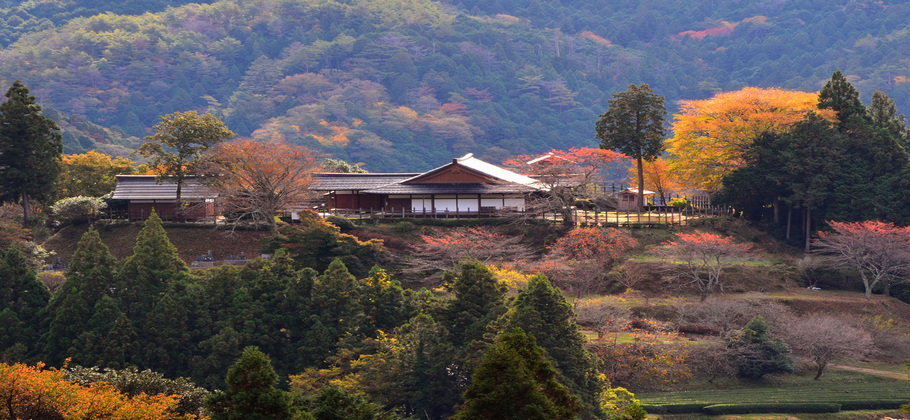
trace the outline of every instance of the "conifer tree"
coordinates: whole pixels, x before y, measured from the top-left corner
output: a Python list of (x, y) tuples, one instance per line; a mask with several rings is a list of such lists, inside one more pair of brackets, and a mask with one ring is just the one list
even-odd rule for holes
[(132, 321), (141, 323), (146, 315), (154, 306), (157, 301), (167, 289), (169, 284), (182, 273), (188, 272), (187, 266), (179, 257), (176, 249), (169, 240), (157, 214), (153, 211), (137, 236), (134, 254), (124, 260), (117, 276), (117, 296), (120, 307)]
[(584, 418), (597, 418), (601, 416), (599, 400), (603, 390), (603, 384), (596, 372), (594, 360), (585, 347), (587, 341), (575, 320), (576, 316), (571, 306), (560, 291), (552, 286), (546, 276), (538, 275), (530, 279), (526, 287), (521, 290), (508, 314), (508, 327), (519, 328), (534, 336), (538, 345), (546, 352), (546, 356), (559, 373), (558, 378), (560, 382), (568, 387), (572, 393), (581, 399)]
[(137, 340), (138, 336), (133, 328), (132, 324), (125, 314), (121, 314), (115, 321), (113, 326), (106, 335), (103, 342), (101, 358), (106, 366), (115, 369), (122, 369), (132, 365), (135, 361), (138, 351)]
[(0, 201), (20, 201), (23, 208), (24, 224), (28, 225), (32, 213), (30, 197), (43, 201), (49, 201), (54, 195), (54, 185), (61, 170), (62, 140), (58, 125), (52, 120), (42, 115), (40, 106), (36, 104), (36, 98), (29, 95), (29, 90), (17, 79), (6, 93), (7, 100), (0, 105)]
[(451, 289), (455, 296), (446, 309), (445, 323), (450, 331), (453, 344), (457, 347), (463, 347), (475, 340), (481, 340), (489, 323), (497, 318), (505, 312), (504, 300), (506, 288), (485, 265), (477, 261), (466, 261), (459, 264), (457, 270), (445, 272), (444, 278), (447, 284), (451, 284)]
[(105, 360), (101, 359), (103, 351), (103, 341), (108, 332), (113, 328), (116, 321), (123, 314), (117, 306), (116, 302), (109, 296), (105, 295), (102, 299), (96, 302), (92, 309), (92, 315), (84, 325), (85, 329), (74, 342), (80, 349), (76, 352), (68, 355), (75, 363), (87, 366), (106, 366)]
[(323, 354), (318, 361), (322, 360), (333, 352), (339, 338), (345, 335), (359, 330), (363, 321), (363, 309), (359, 301), (360, 284), (340, 260), (334, 260), (323, 275), (319, 276), (312, 288), (313, 318), (313, 326), (306, 339), (310, 348), (314, 350), (321, 346), (322, 350), (315, 354)]
[[(628, 90), (614, 94), (609, 103), (607, 111), (602, 114), (596, 124), (596, 137), (601, 139), (601, 149), (617, 150), (635, 160), (637, 165), (639, 190), (644, 190), (644, 178), (643, 161), (654, 161), (664, 148), (665, 129), (663, 123), (665, 113), (664, 98), (653, 93), (647, 84), (636, 85), (630, 83)], [(642, 209), (644, 204), (644, 194), (638, 194), (637, 208)]]
[(578, 398), (570, 394), (568, 388), (556, 381), (557, 372), (545, 357), (542, 349), (536, 345), (534, 338), (519, 328), (515, 328), (510, 332), (501, 334), (495, 345), (488, 350), (474, 374), (470, 385), (464, 394), (465, 403), (452, 419), (457, 420), (490, 419), (538, 420), (575, 419), (580, 410)]
[(290, 398), (285, 392), (275, 388), (278, 377), (273, 368), (270, 359), (255, 346), (245, 348), (239, 360), (229, 369), (226, 380), (228, 387), (226, 391), (219, 391), (212, 395), (207, 402), (213, 420), (257, 420), (261, 419), (278, 420), (288, 418), (291, 402)]
[(734, 350), (734, 356), (740, 376), (748, 378), (760, 378), (766, 374), (789, 373), (794, 372), (794, 361), (789, 346), (780, 339), (773, 336), (770, 332), (770, 325), (763, 317), (757, 316), (748, 322), (728, 343), (728, 347)]
[(835, 111), (838, 119), (838, 125), (842, 132), (849, 131), (866, 122), (866, 109), (859, 97), (859, 93), (855, 88), (838, 69), (832, 74), (831, 78), (822, 89), (819, 93), (818, 109), (830, 109)]
[[(22, 362), (14, 353), (25, 353), (28, 349), (27, 343), (32, 343), (33, 338), (26, 333), (27, 328), (19, 319), (15, 312), (8, 307), (0, 311), (0, 362), (10, 364)], [(17, 348), (22, 350), (16, 351)]]
[(34, 327), (39, 313), (47, 304), (50, 298), (50, 293), (46, 285), (39, 281), (36, 275), (29, 266), (26, 257), (22, 254), (17, 245), (12, 244), (0, 261), (0, 310), (11, 308), (22, 322)]
[(115, 284), (115, 272), (116, 260), (111, 254), (108, 247), (102, 241), (99, 234), (93, 226), (81, 237), (66, 273), (66, 288), (75, 290), (88, 302), (98, 302), (103, 296), (111, 294)]
[[(97, 323), (85, 322), (95, 318), (95, 308), (109, 308), (111, 303), (116, 307), (116, 302), (109, 301), (115, 284), (114, 268), (116, 261), (94, 228), (90, 227), (80, 240), (73, 255), (71, 263), (66, 273), (67, 279), (45, 310), (43, 319), (44, 331), (42, 338), (44, 353), (52, 363), (61, 363), (67, 357), (73, 357), (79, 354), (97, 354), (97, 348), (85, 349), (85, 345), (96, 345), (98, 340), (105, 335), (112, 325), (98, 327)], [(91, 337), (78, 338), (89, 331), (93, 331)], [(113, 322), (119, 314), (108, 317), (109, 322)], [(82, 351), (76, 349), (83, 345)]]

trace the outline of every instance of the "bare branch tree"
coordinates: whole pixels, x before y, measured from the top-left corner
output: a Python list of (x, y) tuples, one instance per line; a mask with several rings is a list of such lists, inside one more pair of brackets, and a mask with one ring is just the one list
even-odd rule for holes
[(309, 196), (313, 173), (321, 166), (321, 155), (304, 147), (275, 142), (263, 143), (247, 139), (242, 141), (221, 144), (213, 150), (212, 155), (221, 175), (217, 177), (216, 186), (219, 191), (223, 212), (230, 221), (275, 226), (275, 218), (280, 212), (302, 208), (304, 200)]
[(797, 354), (807, 357), (816, 365), (815, 381), (820, 378), (829, 362), (835, 359), (853, 359), (867, 355), (873, 343), (871, 335), (867, 332), (853, 326), (841, 318), (829, 315), (816, 314), (796, 319), (785, 331), (786, 341)]
[(870, 299), (873, 288), (879, 284), (883, 286), (885, 295), (890, 295), (890, 286), (895, 283), (904, 281), (905, 272), (910, 268), (910, 227), (897, 227), (892, 223), (872, 221), (845, 223), (831, 221), (829, 224), (834, 232), (818, 232), (818, 238), (814, 243), (817, 252), (835, 256), (842, 267), (848, 267), (858, 270), (865, 288), (865, 298)]

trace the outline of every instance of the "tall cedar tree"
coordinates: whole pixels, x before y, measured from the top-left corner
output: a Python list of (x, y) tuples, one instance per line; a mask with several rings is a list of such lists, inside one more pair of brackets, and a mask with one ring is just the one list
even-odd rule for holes
[(557, 381), (557, 372), (544, 355), (544, 351), (537, 345), (532, 335), (526, 334), (520, 327), (499, 336), (496, 344), (487, 351), (472, 378), (472, 382), (464, 394), (465, 403), (452, 419), (457, 420), (490, 419), (538, 420), (575, 419), (580, 410), (578, 398), (570, 394), (568, 388)]
[(121, 308), (133, 322), (141, 322), (146, 314), (151, 310), (172, 281), (182, 274), (188, 273), (187, 265), (179, 258), (176, 249), (169, 240), (157, 214), (153, 211), (138, 234), (134, 250), (134, 254), (124, 259), (117, 276), (116, 297)]
[(50, 298), (50, 293), (45, 284), (38, 280), (35, 274), (28, 265), (27, 260), (16, 245), (12, 244), (0, 261), (0, 309), (1, 314), (0, 327), (0, 352), (4, 352), (12, 347), (25, 348), (32, 346), (37, 337), (39, 314), (47, 304)]
[(279, 379), (272, 366), (270, 359), (255, 346), (245, 348), (239, 360), (229, 369), (226, 380), (228, 386), (227, 390), (214, 393), (207, 402), (213, 420), (277, 420), (289, 418), (291, 403), (289, 395), (274, 386)]
[(521, 290), (508, 314), (508, 327), (520, 328), (535, 337), (539, 346), (546, 352), (546, 356), (556, 369), (560, 383), (565, 384), (573, 394), (581, 398), (583, 418), (601, 418), (600, 400), (604, 384), (598, 377), (594, 360), (585, 347), (587, 340), (575, 320), (576, 316), (571, 306), (560, 291), (552, 286), (546, 276), (538, 275), (531, 278), (525, 288)]
[(17, 79), (6, 93), (7, 100), (0, 107), (0, 201), (22, 201), (24, 224), (28, 225), (32, 213), (29, 197), (46, 202), (52, 199), (55, 191), (54, 185), (61, 171), (62, 135), (58, 133), (60, 129), (54, 121), (41, 114), (41, 107), (36, 104), (36, 98), (29, 95), (29, 90)]
[[(605, 113), (601, 114), (596, 124), (596, 137), (601, 140), (601, 148), (618, 151), (636, 160), (638, 177), (638, 187), (640, 191), (644, 190), (644, 161), (653, 161), (665, 147), (663, 143), (666, 132), (663, 124), (666, 111), (663, 97), (655, 95), (647, 84), (636, 85), (630, 84), (628, 90), (614, 94)], [(638, 208), (642, 210), (644, 203), (643, 194), (638, 194)]]
[(819, 98), (818, 109), (830, 109), (835, 111), (838, 121), (838, 125), (841, 131), (848, 131), (864, 124), (864, 120), (867, 118), (866, 109), (859, 97), (859, 93), (855, 88), (838, 69), (832, 74), (831, 78), (822, 89), (819, 93)]
[[(115, 271), (116, 261), (94, 228), (90, 227), (80, 240), (74, 253), (66, 274), (67, 279), (47, 307), (44, 317), (45, 331), (42, 340), (44, 351), (51, 363), (62, 363), (63, 359), (72, 355), (68, 347), (77, 342), (78, 337), (91, 328), (84, 322), (94, 316), (93, 306), (101, 302), (105, 296), (110, 297), (115, 285)], [(104, 329), (97, 334), (106, 334), (108, 329)]]
[(234, 133), (228, 129), (220, 119), (208, 113), (199, 116), (195, 110), (185, 112), (177, 112), (160, 117), (160, 122), (154, 126), (155, 134), (146, 138), (147, 142), (140, 146), (135, 153), (149, 158), (151, 167), (157, 173), (159, 182), (176, 183), (176, 201), (179, 219), (183, 220), (182, 195), (182, 188), (187, 177), (199, 174), (206, 168), (207, 160), (202, 153), (222, 141), (235, 137)]

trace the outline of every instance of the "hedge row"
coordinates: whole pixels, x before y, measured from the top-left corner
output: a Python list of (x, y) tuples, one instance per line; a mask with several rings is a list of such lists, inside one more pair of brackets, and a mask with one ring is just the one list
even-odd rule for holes
[(756, 404), (716, 404), (703, 407), (703, 413), (711, 415), (741, 414), (764, 413), (833, 413), (841, 411), (841, 404), (831, 403), (758, 403)]
[[(739, 404), (718, 404), (706, 405), (702, 403), (679, 403), (677, 404), (642, 404), (642, 408), (653, 414), (686, 414), (701, 413), (713, 415), (734, 414), (769, 413), (828, 413), (839, 412), (843, 408), (841, 404), (833, 403), (761, 403)], [(899, 402), (897, 405), (856, 408), (850, 409), (896, 408), (900, 406)]]
[(856, 400), (842, 403), (842, 410), (852, 411), (853, 410), (868, 410), (891, 409), (895, 409), (900, 408), (903, 404), (907, 404), (908, 399), (880, 399), (878, 400)]

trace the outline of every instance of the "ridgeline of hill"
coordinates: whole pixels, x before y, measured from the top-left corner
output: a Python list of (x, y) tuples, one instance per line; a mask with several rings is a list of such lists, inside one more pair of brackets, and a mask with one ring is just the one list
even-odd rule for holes
[(261, 140), (276, 139), (309, 146), (376, 171), (411, 171), (432, 167), (468, 151), (494, 163), (512, 155), (594, 144), (594, 122), (613, 92), (624, 90), (631, 83), (647, 83), (666, 99), (672, 113), (678, 100), (707, 98), (716, 93), (751, 86), (817, 91), (835, 69), (840, 68), (867, 99), (874, 89), (882, 89), (905, 111), (910, 105), (910, 72), (904, 52), (910, 50), (910, 6), (892, 1), (682, 2), (582, 1), (407, 1), (223, 0), (207, 4), (158, 1), (121, 3), (76, 1), (71, 5), (50, 0), (24, 3), (0, 2), (1, 86), (21, 78), (44, 105), (108, 129), (93, 136), (77, 130), (66, 136), (65, 151), (73, 154), (111, 143), (120, 153), (134, 145), (164, 113), (196, 109), (220, 115), (234, 132)]

